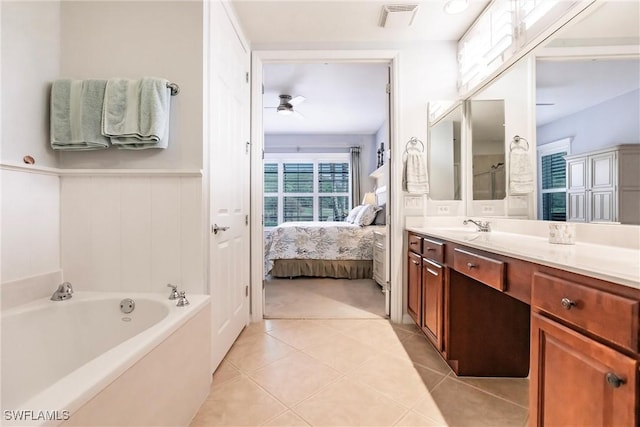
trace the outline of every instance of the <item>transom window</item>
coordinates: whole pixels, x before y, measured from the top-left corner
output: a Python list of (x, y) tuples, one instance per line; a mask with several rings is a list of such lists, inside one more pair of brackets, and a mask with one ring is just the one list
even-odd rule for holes
[(305, 154), (301, 155), (291, 154), (265, 154), (264, 165), (264, 227), (273, 227), (283, 222), (298, 221), (343, 221), (348, 214), (351, 204), (349, 154)]

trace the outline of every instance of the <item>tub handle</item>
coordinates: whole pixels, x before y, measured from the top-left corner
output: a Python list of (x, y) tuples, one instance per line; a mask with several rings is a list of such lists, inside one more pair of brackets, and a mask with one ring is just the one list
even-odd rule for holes
[(179, 298), (179, 293), (177, 289), (178, 285), (168, 284), (166, 285), (171, 288), (170, 294), (168, 298), (170, 300), (175, 300)]

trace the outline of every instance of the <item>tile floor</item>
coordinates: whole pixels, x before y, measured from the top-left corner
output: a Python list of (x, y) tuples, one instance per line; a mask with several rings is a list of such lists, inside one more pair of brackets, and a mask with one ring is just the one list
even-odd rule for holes
[(252, 324), (243, 331), (214, 375), (210, 394), (192, 422), (192, 426), (489, 426), (527, 426), (528, 379), (457, 378), (414, 325), (393, 325), (385, 319), (283, 320), (278, 319)]

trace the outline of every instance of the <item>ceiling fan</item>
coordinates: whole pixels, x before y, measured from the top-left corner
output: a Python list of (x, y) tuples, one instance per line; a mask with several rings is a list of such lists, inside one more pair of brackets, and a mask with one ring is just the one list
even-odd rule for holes
[(294, 107), (306, 100), (306, 98), (302, 96), (297, 96), (293, 97), (290, 95), (282, 94), (278, 96), (280, 100), (278, 107), (265, 107), (268, 108), (275, 108), (278, 114), (285, 116), (292, 115), (298, 118), (304, 118), (304, 116), (297, 111), (294, 110)]

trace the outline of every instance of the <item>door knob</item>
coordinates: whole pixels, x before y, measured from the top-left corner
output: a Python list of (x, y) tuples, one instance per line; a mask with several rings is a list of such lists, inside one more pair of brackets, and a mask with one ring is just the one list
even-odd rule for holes
[(216, 234), (220, 231), (225, 231), (229, 229), (229, 227), (221, 227), (216, 224), (214, 224), (211, 229), (214, 234)]

